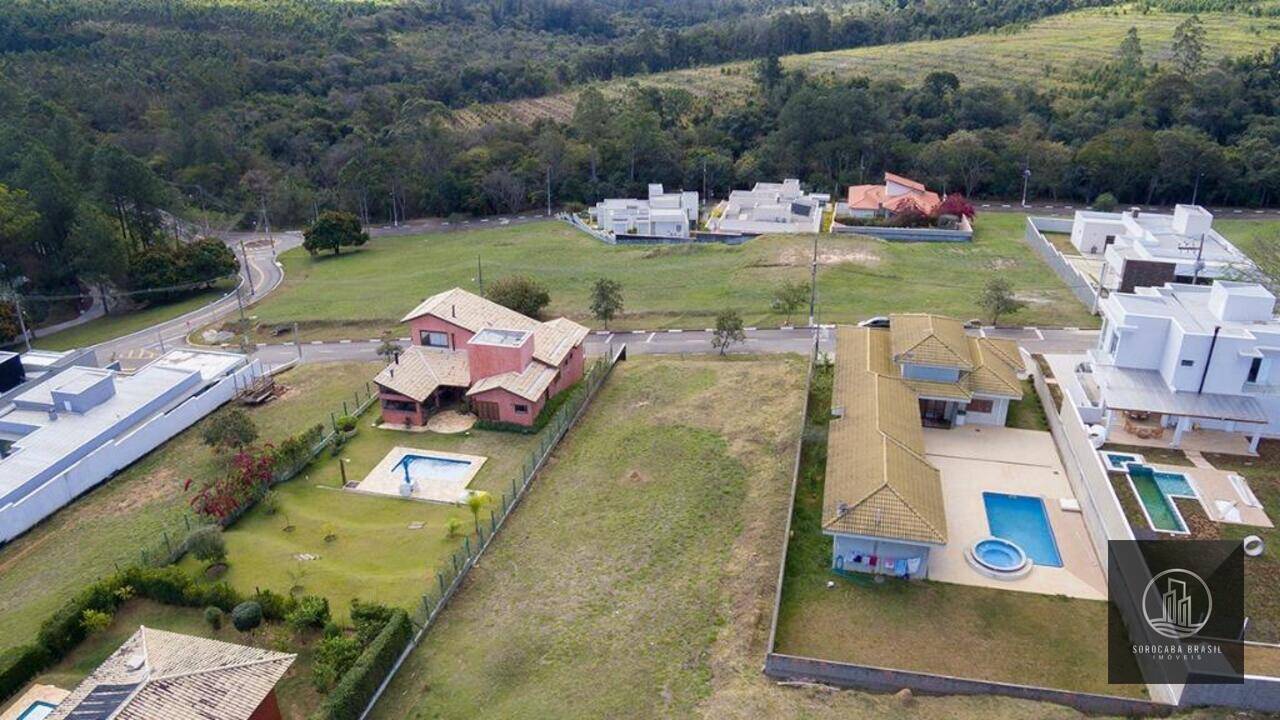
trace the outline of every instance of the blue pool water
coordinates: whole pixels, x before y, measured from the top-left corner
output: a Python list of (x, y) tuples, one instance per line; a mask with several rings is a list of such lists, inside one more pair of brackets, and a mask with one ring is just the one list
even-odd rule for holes
[(1111, 466), (1115, 468), (1124, 468), (1127, 463), (1139, 460), (1136, 456), (1132, 455), (1113, 453), (1106, 453), (1106, 456)]
[(1166, 495), (1189, 497), (1197, 497), (1196, 493), (1190, 484), (1186, 475), (1179, 473), (1155, 472), (1154, 475), (1157, 485)]
[(52, 714), (56, 706), (43, 701), (37, 701), (28, 706), (16, 720), (44, 720)]
[(1035, 564), (1052, 567), (1062, 567), (1062, 562), (1043, 502), (1035, 497), (983, 492), (983, 498), (990, 532), (992, 536), (1007, 540), (1019, 546)]
[(431, 456), (413, 455), (405, 455), (394, 468), (398, 478), (403, 479), (406, 468), (410, 479), (419, 481), (434, 480), (460, 480), (466, 478), (471, 471), (471, 461), (443, 458)]

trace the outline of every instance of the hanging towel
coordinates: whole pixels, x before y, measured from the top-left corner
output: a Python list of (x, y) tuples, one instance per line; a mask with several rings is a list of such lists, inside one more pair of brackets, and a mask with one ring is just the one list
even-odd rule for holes
[(917, 574), (919, 570), (921, 559), (919, 558), (911, 558), (906, 561), (908, 574)]
[(863, 556), (860, 554), (855, 554), (853, 557), (853, 563), (857, 564), (861, 564), (863, 560)]
[(869, 557), (869, 563), (871, 567), (875, 567), (877, 564), (877, 556), (873, 555)]

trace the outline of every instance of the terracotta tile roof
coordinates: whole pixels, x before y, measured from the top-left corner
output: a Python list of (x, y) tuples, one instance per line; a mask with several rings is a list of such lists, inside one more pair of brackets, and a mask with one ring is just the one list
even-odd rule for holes
[(401, 354), (398, 362), (389, 363), (374, 379), (375, 383), (391, 391), (408, 397), (418, 402), (424, 402), (439, 386), (466, 387), (470, 384), (470, 372), (467, 352), (430, 348), (414, 345), (405, 349)]
[(969, 343), (975, 367), (966, 378), (970, 390), (975, 393), (1020, 399), (1023, 394), (1023, 386), (1018, 376), (1021, 366), (1013, 364), (1008, 357), (1011, 352), (1017, 357), (1017, 346), (1010, 341), (1001, 339), (969, 337)]
[(886, 171), (884, 175), (886, 183), (893, 182), (913, 189), (921, 192), (925, 192), (926, 188), (924, 184), (909, 178)]
[(892, 354), (895, 362), (948, 367), (967, 371), (974, 369), (967, 337), (962, 323), (952, 318), (928, 314), (895, 314), (890, 316), (890, 330), (892, 337)]
[(905, 212), (909, 209), (914, 209), (923, 215), (930, 216), (942, 205), (942, 199), (935, 193), (927, 191), (922, 192), (905, 194), (890, 198), (884, 202), (884, 207), (892, 213), (897, 214)]
[(863, 328), (838, 327), (836, 363), (832, 407), (843, 416), (830, 420), (827, 468), (824, 485), (822, 524), (827, 531), (943, 545), (947, 540), (946, 521), (939, 472), (924, 459), (924, 444), (916, 395), (903, 380), (878, 371), (886, 366), (885, 356), (890, 337), (887, 331)]
[(247, 720), (288, 670), (297, 656), (213, 640), (141, 627), (91, 674), (50, 714), (50, 720), (63, 720), (80, 717), (107, 717), (120, 720)]
[(847, 203), (850, 208), (864, 210), (879, 210), (885, 198), (885, 189), (883, 185), (860, 185), (848, 187)]
[(429, 297), (402, 318), (402, 323), (426, 315), (431, 315), (475, 333), (486, 328), (499, 328), (534, 332), (534, 357), (539, 361), (557, 367), (571, 349), (589, 333), (588, 328), (564, 318), (542, 323), (461, 288), (454, 288)]
[(473, 396), (491, 390), (500, 388), (535, 403), (543, 394), (554, 380), (557, 373), (557, 369), (537, 363), (531, 363), (518, 373), (509, 372), (482, 378), (467, 392), (467, 396)]

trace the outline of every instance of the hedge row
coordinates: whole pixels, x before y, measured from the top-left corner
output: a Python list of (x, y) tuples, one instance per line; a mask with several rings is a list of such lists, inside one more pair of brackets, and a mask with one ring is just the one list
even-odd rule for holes
[(87, 634), (83, 621), (84, 611), (91, 610), (112, 614), (129, 598), (134, 596), (146, 598), (162, 604), (196, 607), (216, 606), (228, 612), (245, 599), (253, 599), (261, 603), (265, 619), (280, 620), (293, 608), (294, 599), (269, 591), (259, 591), (250, 598), (245, 598), (224, 582), (208, 585), (197, 582), (177, 566), (145, 567), (134, 566), (91, 584), (58, 609), (43, 622), (34, 643), (16, 648), (0, 656), (0, 701), (7, 699), (47, 667), (59, 661), (84, 640)]
[(328, 695), (317, 717), (321, 720), (357, 720), (378, 688), (390, 672), (398, 657), (408, 645), (412, 637), (413, 627), (406, 612), (401, 609), (395, 609), (384, 627)]

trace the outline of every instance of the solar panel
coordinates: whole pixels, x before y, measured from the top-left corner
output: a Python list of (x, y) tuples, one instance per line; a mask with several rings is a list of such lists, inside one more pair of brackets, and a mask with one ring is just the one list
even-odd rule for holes
[(69, 720), (107, 720), (115, 711), (119, 709), (141, 683), (131, 684), (99, 685), (87, 694), (66, 717)]

